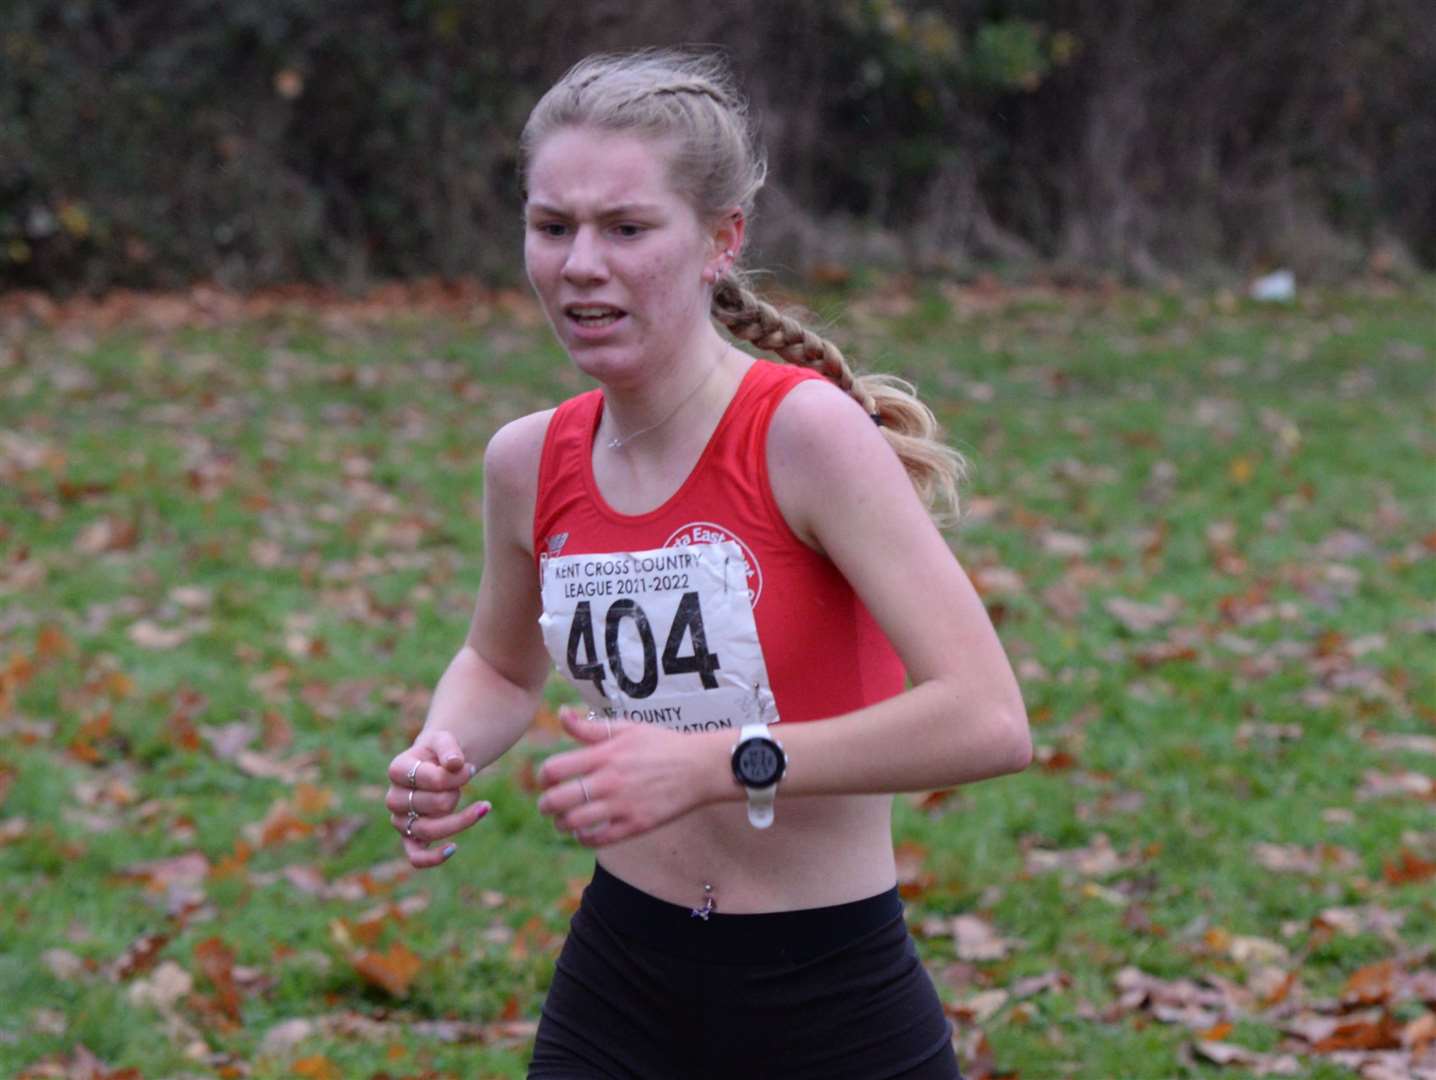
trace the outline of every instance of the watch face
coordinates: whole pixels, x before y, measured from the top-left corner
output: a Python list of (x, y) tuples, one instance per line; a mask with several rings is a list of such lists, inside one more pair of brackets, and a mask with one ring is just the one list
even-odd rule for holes
[(783, 757), (780, 749), (774, 741), (769, 739), (751, 738), (740, 744), (734, 756), (733, 765), (735, 774), (741, 782), (747, 785), (761, 787), (774, 783), (780, 778), (784, 769)]

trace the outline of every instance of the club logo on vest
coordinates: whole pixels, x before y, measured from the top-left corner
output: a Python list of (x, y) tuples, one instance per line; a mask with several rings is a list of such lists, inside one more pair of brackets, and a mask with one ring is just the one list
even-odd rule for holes
[(546, 542), (547, 550), (539, 553), (538, 561), (539, 565), (539, 575), (540, 589), (546, 581), (548, 559), (558, 557), (570, 534), (567, 530), (550, 536)]
[(746, 577), (750, 602), (755, 607), (761, 595), (763, 582), (761, 567), (752, 550), (743, 540), (726, 527), (712, 522), (692, 522), (679, 528), (662, 545), (667, 548), (684, 547), (694, 544), (713, 544), (732, 541), (739, 545), (746, 563)]

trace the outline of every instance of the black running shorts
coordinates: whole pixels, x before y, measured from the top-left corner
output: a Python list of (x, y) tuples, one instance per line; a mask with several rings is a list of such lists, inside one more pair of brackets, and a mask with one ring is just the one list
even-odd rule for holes
[(951, 1041), (951, 1028), (906, 927), (897, 890), (843, 905), (772, 914), (695, 916), (690, 909), (656, 899), (598, 868), (572, 921), (544, 1007), (528, 1078), (541, 1080), (961, 1080)]

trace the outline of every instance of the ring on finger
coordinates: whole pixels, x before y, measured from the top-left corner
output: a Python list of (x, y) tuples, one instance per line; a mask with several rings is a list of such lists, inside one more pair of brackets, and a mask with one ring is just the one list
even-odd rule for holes
[(409, 813), (416, 814), (417, 812), (414, 807), (414, 800), (415, 790), (411, 788), (408, 793), (407, 809)]
[(586, 779), (582, 776), (578, 776), (578, 780), (584, 799), (586, 803), (591, 802), (591, 796), (586, 784)]
[(416, 760), (411, 766), (406, 774), (406, 781), (411, 791), (417, 788), (417, 772), (420, 766), (421, 762)]
[(410, 810), (407, 816), (403, 832), (406, 838), (413, 839), (413, 826), (416, 820), (421, 816), (416, 811)]

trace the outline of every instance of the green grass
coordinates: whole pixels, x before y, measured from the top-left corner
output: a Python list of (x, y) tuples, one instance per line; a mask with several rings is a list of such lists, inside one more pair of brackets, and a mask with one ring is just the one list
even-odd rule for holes
[[(12, 1076), (85, 1046), (109, 1066), (145, 1076), (520, 1076), (573, 891), (592, 861), (539, 817), (518, 766), (552, 750), (530, 742), (474, 785), (496, 808), (441, 872), (367, 881), (354, 898), (307, 894), (285, 872), (314, 866), (328, 883), (354, 881), (400, 854), (380, 807), (384, 766), (421, 720), (426, 695), (462, 637), (477, 584), (482, 447), (500, 423), (582, 388), (542, 329), (522, 321), (336, 317), (305, 312), (175, 330), (8, 327), (0, 340), (0, 1073)], [(1221, 945), (1235, 935), (1279, 944), (1310, 1001), (1335, 997), (1353, 972), (1436, 935), (1431, 880), (1393, 884), (1383, 874), (1405, 851), (1436, 861), (1431, 802), (1412, 797), (1362, 798), (1369, 773), (1434, 772), (1431, 754), (1376, 746), (1371, 733), (1436, 734), (1436, 283), (1401, 291), (1313, 294), (1290, 308), (1188, 295), (1015, 293), (977, 307), (940, 288), (876, 305), (870, 293), (809, 297), (851, 353), (916, 381), (975, 466), (954, 548), (978, 581), (1008, 569), (1020, 584), (986, 596), (1022, 682), (1045, 768), (971, 787), (930, 809), (899, 798), (896, 838), (921, 846), (932, 881), (909, 898), (910, 923), (975, 911), (1019, 944), (1001, 960), (961, 963), (948, 936), (921, 937), (922, 955), (949, 1002), (1059, 970), (1065, 984), (959, 1026), (963, 1039), (985, 1032), (996, 1067), (1028, 1077), (1168, 1077), (1216, 1069), (1190, 1059), (1191, 1030), (1118, 1005), (1117, 971), (1248, 984), (1257, 971)], [(402, 943), (423, 962), (404, 995), (392, 995), (356, 971), (361, 916), (377, 908), (372, 949)], [(250, 724), (254, 749), (306, 769), (306, 787), (247, 774), (200, 733)], [(1403, 916), (1395, 935), (1320, 933), (1312, 921), (1326, 908), (1366, 906)], [(1106, 873), (1031, 868), (1032, 851), (1084, 849), (1102, 834), (1122, 863)], [(138, 863), (199, 852), (211, 871), (165, 892), (124, 872)], [(1343, 850), (1309, 875), (1275, 872), (1256, 861), (1257, 843)], [(1251, 1007), (1225, 1038), (1263, 1053), (1284, 1047), (1277, 1015)], [(1172, 600), (1172, 621), (1151, 631), (1127, 628), (1106, 602)], [(232, 1006), (195, 950), (216, 937), (234, 954)], [(146, 933), (165, 938), (150, 968), (119, 978), (112, 967)], [(165, 1007), (135, 999), (160, 970), (192, 981)], [(294, 1018), (315, 1021), (307, 1039), (262, 1056), (265, 1036)], [(465, 1043), (414, 1032), (424, 1020), (469, 1024)], [(259, 829), (281, 798), (291, 802), (290, 829)], [(155, 648), (136, 626), (179, 631), (183, 640)], [(1348, 1075), (1301, 1047), (1310, 1076)]]

